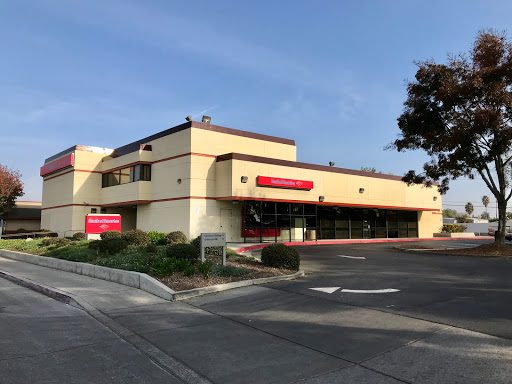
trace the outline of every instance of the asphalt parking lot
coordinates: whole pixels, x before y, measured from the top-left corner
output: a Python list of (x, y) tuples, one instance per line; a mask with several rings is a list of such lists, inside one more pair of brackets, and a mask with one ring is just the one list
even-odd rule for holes
[[(512, 339), (512, 259), (506, 259), (445, 255), (429, 253), (399, 251), (395, 249), (396, 243), (331, 245), (312, 247), (297, 247), (302, 257), (302, 268), (309, 272), (307, 278), (299, 281), (273, 284), (272, 288), (335, 301), (350, 305), (375, 309), (455, 326), (505, 338)], [(460, 241), (435, 241), (422, 243), (431, 246), (442, 246), (454, 248), (465, 248), (493, 241), (490, 240), (462, 240)], [(341, 289), (364, 290), (397, 289), (397, 293), (373, 294), (347, 293)], [(341, 287), (337, 291), (330, 293), (312, 290), (312, 288)], [(342, 256), (365, 257), (365, 259), (354, 259)]]
[[(394, 249), (397, 243), (307, 246), (297, 247), (302, 257), (302, 267), (308, 275), (300, 280), (270, 284), (263, 287), (251, 287), (190, 299), (188, 303), (209, 312), (323, 355), (333, 371), (297, 381), (308, 383), (396, 383), (400, 382), (415, 383), (509, 383), (512, 376), (512, 263), (510, 259), (486, 258), (405, 252)], [(425, 243), (456, 248), (472, 247), (491, 240), (462, 240)], [(311, 366), (297, 358), (297, 369), (311, 370)], [(302, 377), (313, 376), (311, 371)]]

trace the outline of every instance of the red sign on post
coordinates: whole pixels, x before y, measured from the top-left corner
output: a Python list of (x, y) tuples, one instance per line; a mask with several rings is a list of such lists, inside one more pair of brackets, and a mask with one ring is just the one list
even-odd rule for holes
[(71, 154), (49, 163), (40, 168), (40, 176), (43, 176), (54, 172), (67, 167), (75, 165), (74, 164), (74, 155), (72, 152)]
[(273, 177), (261, 176), (257, 176), (257, 183), (259, 186), (263, 186), (281, 188), (296, 189), (305, 190), (309, 190), (313, 189), (313, 181), (300, 180), (279, 178)]
[(121, 232), (121, 214), (99, 214), (97, 215), (86, 215), (85, 230), (85, 234), (97, 234), (101, 233), (105, 231), (117, 231)]

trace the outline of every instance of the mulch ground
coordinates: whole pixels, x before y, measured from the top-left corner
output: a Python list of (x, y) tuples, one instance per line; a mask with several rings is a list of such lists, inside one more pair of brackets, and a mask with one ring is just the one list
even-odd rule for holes
[(490, 244), (486, 244), (471, 248), (452, 249), (448, 248), (430, 246), (420, 245), (415, 244), (399, 246), (398, 248), (406, 250), (425, 250), (430, 252), (437, 253), (460, 255), (478, 256), (497, 257), (512, 257), (512, 245), (503, 245), (492, 243)]
[[(183, 272), (177, 272), (170, 276), (163, 278), (155, 277), (161, 282), (176, 291), (180, 291), (209, 286), (239, 281), (292, 274), (296, 272), (291, 270), (273, 268), (264, 266), (261, 262), (254, 260), (245, 260), (244, 259), (233, 261), (227, 260), (226, 264), (229, 265), (246, 268), (252, 270), (248, 274), (236, 277), (228, 277), (210, 276), (207, 280), (202, 275), (197, 273), (191, 277), (184, 276)], [(211, 259), (207, 259), (217, 264), (221, 264), (221, 260)]]

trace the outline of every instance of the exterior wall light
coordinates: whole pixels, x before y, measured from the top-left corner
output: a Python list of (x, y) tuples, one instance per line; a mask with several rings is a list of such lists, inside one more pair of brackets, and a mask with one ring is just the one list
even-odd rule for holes
[(433, 199), (433, 201), (437, 201), (437, 196), (434, 196)]
[(248, 179), (248, 177), (246, 176), (242, 176), (241, 179), (241, 183), (247, 183)]
[(325, 198), (324, 196), (319, 196), (319, 202), (324, 202)]
[(210, 124), (211, 120), (211, 117), (209, 116), (204, 115), (202, 118), (202, 122), (208, 124)]
[(182, 180), (180, 177), (178, 180), (177, 178), (177, 183), (180, 184), (181, 184)]
[(363, 188), (359, 188), (359, 193), (364, 193), (365, 189)]

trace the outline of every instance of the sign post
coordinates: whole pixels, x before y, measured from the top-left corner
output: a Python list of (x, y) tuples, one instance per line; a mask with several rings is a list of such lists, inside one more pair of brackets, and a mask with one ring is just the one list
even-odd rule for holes
[(203, 263), (205, 260), (205, 247), (222, 247), (222, 265), (225, 266), (226, 264), (226, 233), (201, 233), (200, 240), (200, 261)]

